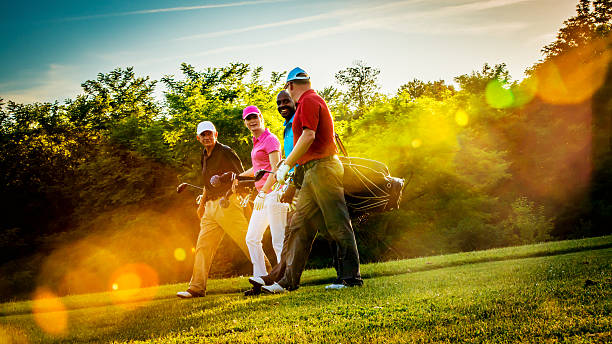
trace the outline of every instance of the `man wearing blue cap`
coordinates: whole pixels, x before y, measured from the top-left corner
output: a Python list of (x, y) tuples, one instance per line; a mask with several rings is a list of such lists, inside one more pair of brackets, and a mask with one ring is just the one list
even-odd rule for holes
[(298, 169), (302, 169), (304, 176), (294, 215), (287, 229), (288, 249), (286, 256), (286, 270), (280, 281), (269, 286), (263, 286), (262, 291), (269, 293), (278, 293), (299, 288), (300, 279), (313, 243), (319, 227), (324, 226), (331, 237), (337, 244), (337, 280), (326, 289), (339, 289), (349, 286), (359, 286), (363, 284), (360, 274), (359, 263), (359, 255), (344, 196), (343, 181), (344, 169), (336, 154), (333, 119), (325, 102), (311, 87), (310, 78), (304, 70), (298, 67), (289, 72), (285, 88), (296, 103), (296, 110), (293, 120), (294, 148), (276, 172), (277, 181), (284, 182), (290, 169), (298, 164)]

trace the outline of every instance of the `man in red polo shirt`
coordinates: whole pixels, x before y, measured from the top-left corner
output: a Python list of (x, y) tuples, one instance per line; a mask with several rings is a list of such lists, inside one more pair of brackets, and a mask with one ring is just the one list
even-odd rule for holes
[(298, 288), (301, 275), (305, 267), (311, 248), (319, 227), (324, 227), (333, 240), (337, 243), (337, 280), (326, 289), (339, 289), (348, 286), (359, 286), (363, 284), (360, 274), (358, 251), (344, 196), (343, 181), (344, 169), (338, 157), (334, 139), (334, 124), (328, 108), (324, 100), (311, 88), (310, 79), (306, 72), (298, 67), (289, 73), (285, 87), (297, 105), (292, 126), (294, 137), (294, 149), (276, 173), (276, 179), (282, 182), (286, 179), (288, 171), (297, 163), (304, 173), (304, 178), (296, 206), (296, 211), (287, 230), (290, 236), (286, 261), (286, 270), (281, 280), (269, 286), (263, 286), (262, 291), (270, 293), (277, 293)]

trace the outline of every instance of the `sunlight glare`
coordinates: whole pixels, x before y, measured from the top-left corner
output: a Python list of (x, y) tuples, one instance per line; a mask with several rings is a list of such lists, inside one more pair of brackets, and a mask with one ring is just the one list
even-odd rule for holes
[(509, 107), (513, 104), (514, 100), (514, 95), (508, 84), (506, 82), (495, 79), (489, 82), (486, 87), (485, 92), (485, 97), (487, 102), (491, 107), (499, 109)]
[(177, 261), (184, 261), (186, 258), (186, 253), (184, 249), (182, 248), (176, 248), (174, 251), (174, 256)]
[(590, 98), (599, 89), (603, 82), (607, 73), (607, 69), (611, 56), (610, 49), (606, 48), (607, 41), (602, 40), (580, 48), (546, 62), (539, 66), (535, 73), (538, 79), (538, 96), (545, 101), (552, 104), (578, 104)]
[(36, 323), (43, 331), (51, 335), (60, 336), (66, 333), (68, 318), (66, 308), (58, 296), (47, 288), (40, 288), (35, 291), (33, 298), (32, 312)]
[(514, 103), (511, 105), (514, 107), (519, 107), (527, 104), (531, 102), (535, 96), (537, 91), (538, 83), (538, 79), (535, 77), (531, 77), (523, 80), (517, 85), (512, 89), (514, 94)]
[(467, 114), (464, 110), (458, 110), (455, 115), (455, 120), (458, 125), (463, 127), (467, 125), (469, 121), (469, 118)]
[(157, 292), (157, 287), (159, 283), (157, 272), (147, 265), (143, 263), (126, 264), (114, 272), (111, 278), (112, 300), (114, 304), (126, 309), (134, 309), (141, 306), (145, 303), (152, 300)]

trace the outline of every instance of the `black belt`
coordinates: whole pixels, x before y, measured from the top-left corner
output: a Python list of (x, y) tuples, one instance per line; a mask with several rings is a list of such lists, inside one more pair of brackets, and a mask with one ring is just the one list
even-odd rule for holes
[(315, 166), (317, 164), (321, 162), (330, 161), (337, 159), (337, 155), (334, 154), (334, 155), (318, 159), (311, 160), (301, 165), (304, 170), (304, 172)]

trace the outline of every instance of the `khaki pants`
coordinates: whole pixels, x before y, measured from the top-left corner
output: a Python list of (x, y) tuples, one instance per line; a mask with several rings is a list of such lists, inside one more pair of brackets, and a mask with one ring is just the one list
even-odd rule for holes
[(240, 206), (235, 195), (231, 195), (229, 201), (229, 206), (226, 208), (222, 208), (219, 203), (219, 199), (206, 202), (205, 212), (200, 223), (200, 230), (196, 246), (195, 259), (192, 276), (188, 290), (198, 293), (205, 294), (208, 276), (214, 256), (226, 232), (230, 237), (240, 248), (246, 257), (250, 256), (245, 241), (248, 225), (243, 213), (243, 209)]

